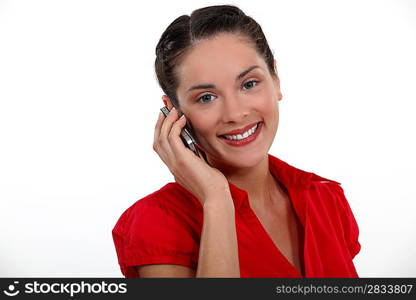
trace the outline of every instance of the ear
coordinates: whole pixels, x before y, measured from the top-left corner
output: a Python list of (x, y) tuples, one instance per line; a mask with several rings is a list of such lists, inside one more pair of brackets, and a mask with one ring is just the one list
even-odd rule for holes
[(279, 101), (282, 100), (283, 96), (280, 90), (280, 89), (279, 87), (278, 95), (278, 99)]
[(276, 78), (277, 82), (276, 81), (277, 90), (277, 94), (279, 102), (281, 99), (282, 101), (283, 96), (280, 88), (280, 80), (277, 76), (277, 80)]
[(278, 74), (276, 62), (275, 58), (273, 62), (276, 75), (277, 76), (273, 76), (274, 82), (275, 80), (274, 84), (275, 83), (277, 88), (278, 100), (280, 101), (282, 98), (283, 97), (280, 89), (280, 80)]
[(173, 106), (171, 101), (169, 97), (167, 95), (163, 95), (162, 98), (162, 100), (166, 107), (168, 107), (169, 110), (171, 110)]

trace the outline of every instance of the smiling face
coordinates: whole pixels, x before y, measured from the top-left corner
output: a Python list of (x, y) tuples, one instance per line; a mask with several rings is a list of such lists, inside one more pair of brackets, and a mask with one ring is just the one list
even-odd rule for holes
[[(180, 80), (177, 92), (180, 108), (194, 128), (196, 138), (206, 154), (210, 165), (221, 169), (229, 167), (234, 168), (253, 167), (266, 157), (274, 139), (278, 126), (279, 117), (278, 102), (282, 97), (278, 78), (271, 75), (263, 58), (259, 56), (253, 47), (234, 34), (224, 33), (217, 35), (213, 38), (200, 41), (187, 52), (177, 69), (177, 73)], [(223, 135), (236, 135), (234, 131), (242, 128), (244, 132), (258, 123), (259, 125), (253, 135), (245, 139), (245, 143), (227, 140)]]

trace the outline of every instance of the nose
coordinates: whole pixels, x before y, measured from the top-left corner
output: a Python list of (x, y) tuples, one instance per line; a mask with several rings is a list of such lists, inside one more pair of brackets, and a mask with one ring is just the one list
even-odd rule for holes
[(224, 123), (241, 123), (249, 114), (249, 108), (242, 98), (239, 97), (235, 95), (230, 95), (232, 96), (226, 96), (224, 97), (222, 119)]

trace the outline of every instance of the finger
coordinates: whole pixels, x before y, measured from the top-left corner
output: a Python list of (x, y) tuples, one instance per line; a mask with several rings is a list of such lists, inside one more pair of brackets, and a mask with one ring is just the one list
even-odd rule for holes
[(177, 110), (173, 107), (164, 121), (161, 128), (161, 135), (167, 139), (167, 137), (171, 129), (172, 125), (178, 118), (178, 114)]
[(185, 151), (192, 151), (186, 147), (180, 137), (181, 132), (185, 126), (186, 124), (186, 118), (184, 114), (183, 116), (176, 121), (173, 125), (170, 133), (168, 138), (169, 140), (170, 145), (175, 156), (176, 157), (180, 157), (185, 154)]
[(172, 124), (177, 118), (177, 111), (174, 107), (167, 116), (163, 118), (161, 126), (157, 136), (155, 136), (155, 141), (154, 148), (156, 148), (159, 155), (164, 161), (170, 169), (170, 166), (174, 160), (174, 156), (168, 138), (168, 136), (172, 126)]
[(154, 140), (153, 145), (155, 146), (157, 143), (159, 138), (162, 125), (165, 118), (165, 117), (161, 111), (160, 110), (158, 117), (155, 127), (154, 132)]
[(164, 118), (165, 118), (162, 112), (160, 111), (158, 115), (158, 117), (157, 121), (155, 125), (155, 132), (161, 133), (160, 132), (163, 122)]
[(161, 137), (161, 129), (166, 117), (165, 116), (162, 112), (159, 112), (158, 118), (157, 122), (155, 126), (154, 135), (153, 148), (154, 150), (159, 156), (166, 165), (170, 168), (171, 163), (172, 151), (169, 146), (167, 142), (161, 143), (162, 138)]

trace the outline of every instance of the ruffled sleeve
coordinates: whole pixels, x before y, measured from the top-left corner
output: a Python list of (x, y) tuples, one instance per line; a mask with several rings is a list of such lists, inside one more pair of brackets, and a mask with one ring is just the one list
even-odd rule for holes
[(339, 219), (342, 225), (343, 233), (345, 241), (351, 255), (351, 258), (354, 258), (360, 251), (361, 247), (360, 243), (358, 239), (359, 235), (359, 228), (353, 213), (349, 204), (345, 196), (343, 188), (338, 184), (333, 184), (334, 187), (333, 191), (335, 195), (336, 200), (336, 204), (338, 208)]
[(147, 197), (138, 201), (123, 213), (117, 222), (112, 232), (114, 242), (121, 271), (126, 278), (135, 277), (140, 277), (135, 266), (150, 264), (174, 264), (186, 266), (196, 270), (199, 250), (199, 244), (195, 235), (189, 225), (187, 225), (183, 218), (174, 211), (163, 205), (163, 201), (153, 197)]

